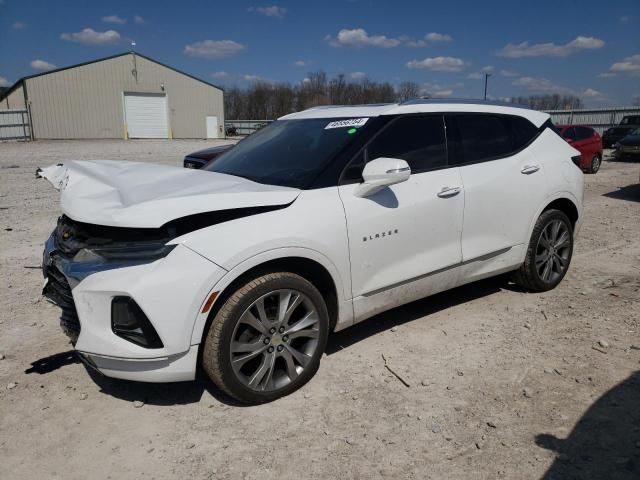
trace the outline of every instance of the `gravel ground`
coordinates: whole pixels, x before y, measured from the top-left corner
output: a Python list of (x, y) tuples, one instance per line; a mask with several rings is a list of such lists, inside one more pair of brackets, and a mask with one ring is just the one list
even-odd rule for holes
[[(111, 380), (89, 374), (71, 353), (71, 348), (58, 326), (58, 309), (40, 298), (42, 245), (59, 215), (57, 194), (46, 181), (34, 179), (35, 168), (70, 159), (130, 159), (179, 165), (184, 154), (213, 143), (199, 141), (43, 141), (31, 143), (0, 144), (0, 458), (1, 479), (170, 478), (214, 479), (337, 478), (449, 479), (454, 478), (635, 478), (640, 478), (640, 196), (639, 164), (605, 161), (599, 174), (586, 176), (585, 220), (569, 273), (558, 289), (542, 294), (525, 294), (502, 278), (483, 281), (398, 308), (332, 336), (318, 375), (304, 389), (273, 403), (256, 407), (238, 406), (204, 380), (189, 383), (152, 385)], [(410, 386), (406, 387), (384, 367), (381, 353)]]

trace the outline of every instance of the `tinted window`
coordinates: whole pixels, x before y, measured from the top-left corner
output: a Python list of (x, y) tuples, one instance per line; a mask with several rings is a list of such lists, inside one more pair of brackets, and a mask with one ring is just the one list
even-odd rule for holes
[(507, 120), (498, 115), (482, 114), (462, 114), (449, 117), (455, 130), (455, 157), (449, 162), (457, 164), (478, 162), (508, 155), (516, 149), (513, 147), (509, 125)]
[(575, 128), (571, 127), (564, 130), (563, 135), (562, 135), (564, 139), (571, 140), (576, 140), (576, 133)]
[(591, 129), (584, 127), (576, 127), (576, 136), (578, 140), (583, 140), (591, 138), (593, 136), (593, 132)]
[(346, 119), (334, 118), (319, 118), (317, 119), (289, 120), (276, 121), (251, 135), (217, 158), (215, 162), (209, 164), (203, 169), (247, 178), (255, 182), (301, 188), (306, 188), (320, 174), (333, 158), (363, 134), (362, 130), (367, 128), (368, 120), (362, 125), (337, 122)]
[(442, 115), (430, 115), (428, 116), (412, 116), (400, 117), (380, 133), (367, 148), (367, 161), (382, 157), (398, 158), (407, 161), (413, 172), (421, 171), (446, 166), (447, 160), (446, 143)]
[(502, 119), (507, 122), (511, 128), (513, 146), (515, 150), (519, 150), (528, 144), (538, 133), (538, 129), (528, 120), (522, 117), (514, 116), (506, 116)]

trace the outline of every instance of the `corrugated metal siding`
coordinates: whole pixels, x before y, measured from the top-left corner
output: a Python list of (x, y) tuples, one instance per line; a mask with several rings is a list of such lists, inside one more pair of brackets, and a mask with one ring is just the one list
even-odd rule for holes
[(24, 95), (23, 85), (20, 85), (4, 99), (0, 103), (0, 109), (4, 110), (23, 109), (25, 108)]
[(38, 139), (51, 138), (79, 139), (84, 138), (123, 138), (125, 133), (123, 99), (123, 92), (162, 93), (161, 85), (164, 84), (169, 106), (170, 128), (173, 138), (206, 138), (206, 115), (215, 115), (219, 117), (220, 125), (224, 125), (223, 100), (223, 91), (136, 55), (137, 71), (137, 81), (133, 74), (133, 61), (132, 54), (114, 58), (32, 78), (26, 80), (28, 98), (31, 104), (34, 137)]
[(615, 109), (583, 109), (571, 111), (572, 110), (554, 110), (548, 111), (554, 124), (559, 125), (587, 125), (591, 126), (601, 134), (608, 128), (619, 124), (623, 117), (629, 115), (640, 115), (640, 107), (624, 107)]

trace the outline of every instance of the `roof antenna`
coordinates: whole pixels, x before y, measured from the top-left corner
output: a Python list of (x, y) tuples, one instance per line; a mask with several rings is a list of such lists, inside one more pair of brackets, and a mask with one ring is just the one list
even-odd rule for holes
[(131, 41), (130, 46), (131, 44), (131, 51), (133, 62), (133, 68), (131, 72), (134, 77), (136, 81), (136, 83), (138, 82), (138, 78), (137, 73), (138, 75), (137, 66), (137, 61), (135, 51), (136, 42), (135, 41)]

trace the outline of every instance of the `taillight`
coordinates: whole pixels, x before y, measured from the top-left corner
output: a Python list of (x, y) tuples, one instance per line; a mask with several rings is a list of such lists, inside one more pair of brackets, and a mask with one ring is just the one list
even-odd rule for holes
[(572, 157), (571, 158), (572, 162), (577, 166), (581, 169), (582, 157), (581, 155), (577, 155)]

